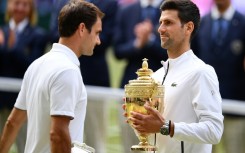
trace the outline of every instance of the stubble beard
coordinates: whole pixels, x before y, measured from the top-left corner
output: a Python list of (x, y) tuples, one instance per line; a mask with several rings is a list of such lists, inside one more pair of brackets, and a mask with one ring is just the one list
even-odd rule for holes
[(168, 40), (164, 42), (165, 41), (161, 41), (161, 47), (165, 49), (167, 49), (171, 46), (172, 42), (169, 38)]

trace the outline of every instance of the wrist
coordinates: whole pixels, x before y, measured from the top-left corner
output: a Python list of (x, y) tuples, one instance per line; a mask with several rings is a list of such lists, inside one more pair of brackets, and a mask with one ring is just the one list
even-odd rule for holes
[(170, 120), (165, 120), (161, 128), (160, 129), (160, 133), (163, 135), (170, 135), (168, 136), (173, 137), (174, 133), (174, 123)]
[(174, 122), (171, 121), (170, 130), (170, 137), (172, 138), (174, 135)]
[(169, 135), (170, 134), (171, 126), (170, 128), (171, 122), (171, 120), (165, 120), (163, 124), (160, 128), (160, 133), (163, 135)]

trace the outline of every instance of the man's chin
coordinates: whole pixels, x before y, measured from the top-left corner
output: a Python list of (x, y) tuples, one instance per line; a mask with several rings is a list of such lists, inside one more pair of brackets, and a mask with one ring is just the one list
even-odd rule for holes
[(85, 56), (92, 56), (94, 52), (92, 51), (91, 52), (87, 52), (87, 53), (83, 55)]
[(166, 44), (164, 43), (162, 43), (161, 46), (163, 49), (167, 49), (168, 48)]

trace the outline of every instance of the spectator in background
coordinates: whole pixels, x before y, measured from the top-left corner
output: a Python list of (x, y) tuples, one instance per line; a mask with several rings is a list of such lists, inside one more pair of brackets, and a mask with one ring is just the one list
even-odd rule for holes
[[(101, 41), (101, 45), (95, 47), (94, 51), (94, 55), (89, 57), (87, 56), (82, 56), (79, 58), (81, 71), (85, 85), (101, 86), (106, 87), (110, 87), (110, 82), (109, 69), (108, 64), (106, 58), (106, 54), (110, 46), (112, 46), (112, 42), (113, 30), (115, 22), (115, 18), (118, 4), (116, 0), (86, 0), (94, 4), (98, 7), (105, 13), (105, 17), (102, 19), (103, 25), (102, 24), (103, 29), (100, 35)], [(99, 100), (95, 101), (88, 99), (87, 112), (85, 123), (85, 140), (86, 144), (95, 148), (100, 153), (106, 153), (106, 129), (108, 125), (106, 113), (107, 103), (108, 102)]]
[(0, 26), (4, 24), (5, 20), (4, 22), (4, 18), (6, 10), (6, 4), (7, 0), (0, 0)]
[[(51, 44), (54, 43), (58, 42), (59, 37), (58, 28), (58, 15), (61, 9), (68, 1), (69, 0), (52, 0), (52, 9), (50, 17), (49, 32), (50, 30), (49, 36), (49, 40)], [(41, 1), (43, 0), (39, 0)]]
[(119, 5), (122, 6), (130, 4), (135, 2), (139, 0), (117, 0)]
[[(202, 60), (208, 64), (214, 67), (218, 77), (221, 95), (223, 99), (240, 100), (245, 103), (245, 69), (244, 65), (245, 59), (245, 36), (243, 32), (245, 28), (245, 19), (243, 15), (233, 8), (230, 0), (214, 0), (215, 4), (210, 13), (203, 17), (201, 21), (200, 29), (197, 36), (192, 44), (194, 50), (198, 51), (197, 54)], [(224, 124), (225, 125), (223, 138), (222, 136), (223, 145), (227, 153), (245, 153), (245, 147), (243, 143), (245, 142), (245, 116), (237, 114), (229, 113), (224, 113), (225, 117)]]
[(143, 57), (149, 59), (149, 67), (154, 71), (161, 67), (160, 61), (167, 58), (167, 54), (162, 54), (161, 50), (159, 34), (157, 32), (157, 27), (159, 24), (159, 20), (160, 12), (159, 7), (162, 0), (140, 0), (121, 8), (118, 12), (116, 19), (116, 23), (114, 33), (114, 46), (115, 54), (118, 59), (126, 59), (127, 63), (122, 79), (120, 87), (123, 88), (125, 84), (127, 84), (129, 80), (137, 78), (136, 72), (141, 66)]
[[(213, 4), (213, 0), (191, 0), (199, 7), (200, 11), (201, 17), (205, 15), (210, 12), (211, 9), (214, 3)], [(232, 0), (231, 2), (235, 9), (239, 12), (245, 15), (245, 1), (243, 0)]]
[(56, 0), (34, 0), (36, 6), (38, 6), (37, 9), (38, 16), (38, 20), (37, 25), (41, 27), (47, 31), (48, 29), (49, 31), (50, 22), (51, 14), (53, 7), (53, 2)]
[[(162, 0), (139, 0), (135, 2), (120, 8), (117, 14), (115, 27), (114, 34), (114, 47), (115, 55), (118, 59), (122, 59), (126, 60), (127, 64), (125, 68), (120, 86), (122, 89), (126, 83), (127, 84), (129, 80), (136, 79), (137, 77), (136, 73), (137, 69), (141, 68), (142, 64), (142, 58), (148, 58), (149, 68), (154, 71), (162, 66), (160, 60), (167, 60), (167, 53), (164, 51), (162, 51), (160, 39), (159, 34), (157, 31), (159, 24), (160, 11), (159, 7)], [(138, 140), (134, 133), (132, 128), (127, 125), (122, 124), (122, 139), (124, 147), (124, 152), (128, 153), (132, 145), (138, 143)], [(121, 117), (120, 115), (121, 120), (125, 120)]]
[[(35, 26), (36, 15), (34, 5), (32, 0), (8, 0), (7, 4), (6, 17), (6, 24), (0, 28), (0, 76), (4, 77), (23, 78), (24, 73), (31, 62), (43, 54), (47, 42), (44, 31), (38, 27)], [(0, 91), (0, 104), (1, 118), (0, 129), (1, 131), (9, 113), (13, 106), (17, 97), (17, 93), (12, 92)], [(23, 129), (17, 139), (17, 148), (19, 153), (21, 153), (25, 150), (23, 150), (25, 142), (25, 129)]]

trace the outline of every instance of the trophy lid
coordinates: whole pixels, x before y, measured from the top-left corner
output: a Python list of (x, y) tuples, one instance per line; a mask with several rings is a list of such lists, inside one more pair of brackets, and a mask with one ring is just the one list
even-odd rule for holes
[(155, 83), (155, 82), (151, 76), (151, 75), (153, 72), (152, 70), (148, 68), (148, 59), (144, 58), (142, 64), (142, 68), (138, 69), (136, 73), (138, 75), (137, 79), (131, 80), (129, 81), (129, 85), (148, 85), (146, 84), (151, 85)]
[(148, 61), (147, 63), (148, 59), (144, 58), (142, 64), (142, 68), (138, 69), (136, 73), (137, 74), (139, 78), (138, 77), (139, 80), (143, 78), (142, 77), (146, 76), (150, 76), (153, 72), (152, 70), (148, 68)]
[(126, 96), (133, 97), (151, 97), (156, 94), (158, 93), (155, 93), (160, 91), (157, 88), (161, 87), (163, 85), (158, 84), (151, 76), (153, 72), (152, 70), (148, 68), (148, 59), (144, 58), (142, 64), (142, 68), (138, 69), (136, 73), (138, 75), (137, 79), (131, 80), (129, 82), (126, 86), (125, 84), (125, 90)]

